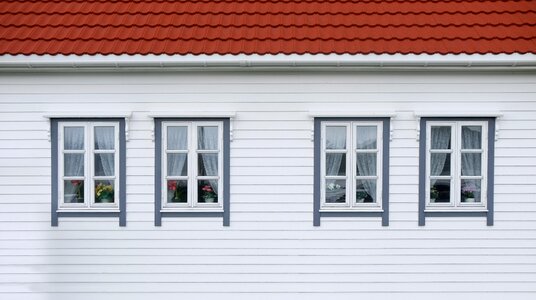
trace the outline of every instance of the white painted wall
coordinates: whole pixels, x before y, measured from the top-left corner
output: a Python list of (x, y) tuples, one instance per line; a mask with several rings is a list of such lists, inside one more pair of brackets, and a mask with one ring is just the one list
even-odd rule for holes
[[(536, 295), (536, 73), (379, 72), (367, 73), (335, 72), (304, 73), (256, 72), (232, 73), (112, 73), (22, 73), (0, 74), (0, 299), (179, 299), (288, 299), (453, 299), (504, 299), (534, 299)], [(201, 109), (235, 111), (234, 140), (231, 144), (231, 227), (222, 227), (221, 219), (164, 219), (162, 228), (153, 227), (153, 194), (154, 154), (149, 111)], [(379, 218), (322, 219), (322, 227), (313, 228), (313, 143), (310, 138), (312, 121), (306, 113), (311, 110), (399, 111), (392, 124), (394, 132), (391, 148), (390, 227), (382, 227)], [(413, 110), (462, 111), (481, 110), (502, 112), (499, 139), (496, 143), (495, 227), (487, 227), (485, 218), (428, 218), (426, 227), (418, 227), (418, 145)], [(43, 113), (61, 111), (132, 111), (130, 140), (127, 144), (127, 227), (120, 228), (116, 219), (61, 219), (58, 228), (50, 227), (50, 144), (47, 138), (47, 123)]]

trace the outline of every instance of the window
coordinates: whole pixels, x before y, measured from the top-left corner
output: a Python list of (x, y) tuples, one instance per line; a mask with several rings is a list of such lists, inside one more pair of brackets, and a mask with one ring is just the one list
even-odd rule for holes
[(124, 121), (94, 120), (89, 121), (73, 120), (54, 120), (52, 124), (54, 137), (53, 173), (56, 180), (53, 184), (53, 225), (57, 225), (57, 219), (61, 214), (65, 216), (76, 216), (76, 213), (83, 212), (82, 216), (89, 216), (93, 213), (116, 213), (107, 216), (118, 216), (124, 206), (124, 153), (124, 129), (122, 133), (120, 127), (124, 128)]
[(161, 178), (158, 183), (157, 200), (159, 213), (156, 224), (160, 226), (159, 219), (163, 216), (221, 216), (225, 211), (225, 205), (228, 199), (228, 180), (225, 180), (228, 157), (228, 121), (202, 120), (157, 120), (159, 129), (160, 142), (158, 146), (159, 150), (160, 167), (157, 171), (157, 177)]
[(488, 120), (470, 119), (428, 119), (424, 118), (425, 134), (425, 140), (421, 142), (421, 150), (424, 146), (424, 163), (421, 156), (421, 162), (425, 167), (424, 182), (420, 182), (424, 189), (424, 196), (421, 190), (421, 198), (425, 198), (424, 213), (452, 212), (456, 213), (473, 212), (487, 214), (493, 195), (489, 193), (490, 189), (489, 182), (493, 166), (489, 156), (494, 143), (493, 132), (490, 137), (490, 128)]
[[(385, 217), (384, 221), (387, 222), (387, 214), (385, 214), (387, 206), (388, 188), (385, 184), (384, 178), (389, 175), (383, 165), (388, 166), (388, 158), (389, 134), (385, 134), (385, 131), (389, 132), (389, 118), (379, 118), (369, 119), (363, 118), (357, 119), (315, 118), (315, 137), (317, 152), (314, 163), (319, 167), (316, 176), (319, 182), (316, 184), (317, 196), (320, 205), (315, 220), (315, 225), (319, 224), (320, 215), (333, 216), (337, 213), (355, 212), (359, 215), (375, 215)], [(320, 129), (320, 136), (317, 135), (317, 128)]]

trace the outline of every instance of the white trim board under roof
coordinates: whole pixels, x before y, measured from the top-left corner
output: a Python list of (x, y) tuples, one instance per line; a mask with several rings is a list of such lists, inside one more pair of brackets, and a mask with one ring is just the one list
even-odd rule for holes
[(6, 55), (0, 56), (0, 71), (24, 70), (28, 71), (49, 70), (134, 70), (138, 69), (149, 70), (189, 70), (193, 69), (214, 70), (224, 69), (231, 70), (264, 69), (292, 70), (297, 69), (363, 69), (367, 70), (402, 69), (434, 70), (438, 69), (467, 70), (536, 70), (536, 54), (452, 54), (448, 55), (408, 54), (353, 55), (345, 54), (314, 55), (310, 54), (298, 55), (299, 54), (287, 55), (279, 54), (277, 55), (134, 55), (84, 55), (80, 56), (72, 55)]

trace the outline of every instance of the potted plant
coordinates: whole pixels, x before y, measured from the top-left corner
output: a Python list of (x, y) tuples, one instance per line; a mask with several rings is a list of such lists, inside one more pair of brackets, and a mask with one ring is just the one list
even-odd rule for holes
[(359, 203), (365, 203), (368, 196), (369, 196), (367, 192), (363, 190), (361, 190), (356, 192), (356, 202)]
[(187, 202), (186, 197), (186, 189), (183, 187), (177, 185), (177, 181), (168, 181), (168, 199), (170, 199), (170, 202)]
[(211, 203), (215, 202), (217, 195), (214, 191), (212, 187), (209, 185), (205, 185), (201, 188), (202, 194), (202, 198), (204, 199), (205, 203)]
[(99, 183), (96, 188), (95, 191), (95, 202), (100, 203), (113, 203), (114, 199), (114, 189), (112, 185), (110, 184)]
[(82, 180), (71, 180), (71, 183), (74, 188), (75, 186), (75, 194), (69, 196), (75, 196), (71, 199), (76, 201), (73, 202), (79, 203), (84, 202), (84, 195), (83, 193), (84, 185)]
[(476, 189), (474, 186), (466, 185), (462, 187), (462, 195), (466, 203), (467, 202), (475, 202), (475, 195)]
[(439, 197), (439, 192), (435, 186), (433, 186), (430, 191), (430, 202), (436, 202), (436, 201)]

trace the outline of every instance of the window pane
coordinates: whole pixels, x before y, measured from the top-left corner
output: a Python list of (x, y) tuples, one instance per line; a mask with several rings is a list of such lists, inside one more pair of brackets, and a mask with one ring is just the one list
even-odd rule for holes
[(95, 180), (95, 203), (113, 203), (115, 199), (114, 194), (114, 181), (112, 180)]
[(377, 147), (377, 126), (357, 126), (356, 131), (356, 136), (357, 146), (356, 144), (357, 149), (376, 149)]
[(84, 127), (64, 127), (64, 149), (67, 150), (83, 150), (84, 148)]
[(346, 180), (328, 180), (330, 179), (326, 180), (325, 195), (325, 199), (326, 203), (345, 203), (346, 199)]
[(449, 126), (432, 126), (431, 129), (431, 149), (451, 149), (451, 127)]
[(481, 180), (477, 179), (462, 179), (461, 182), (461, 202), (466, 203), (474, 203), (472, 202), (480, 203), (481, 201)]
[(356, 175), (359, 176), (376, 176), (377, 174), (377, 154), (375, 153), (357, 153), (356, 156), (357, 156), (357, 160), (356, 164), (357, 166), (356, 170)]
[(216, 153), (201, 153), (199, 154), (198, 155), (198, 176), (217, 176), (218, 174), (218, 154)]
[(480, 176), (481, 174), (481, 158), (482, 154), (480, 153), (463, 153), (461, 154), (462, 162), (461, 160), (462, 170), (461, 175), (464, 176)]
[(430, 172), (431, 176), (450, 176), (451, 172), (451, 154), (449, 153), (431, 153), (431, 157)]
[(216, 180), (199, 180), (198, 183), (198, 202), (201, 203), (218, 203), (218, 181)]
[(64, 154), (64, 176), (84, 176), (84, 154)]
[(64, 202), (67, 203), (84, 203), (84, 181), (82, 180), (64, 180)]
[(330, 153), (326, 154), (326, 175), (329, 176), (345, 176), (346, 174), (346, 154), (344, 153)]
[(376, 185), (377, 180), (375, 179), (366, 179), (364, 180), (358, 179), (356, 185), (356, 203), (375, 203), (377, 198), (376, 199), (377, 193), (377, 183)]
[(450, 180), (446, 179), (432, 179), (430, 184), (431, 188), (430, 193), (430, 202), (433, 203), (446, 203), (450, 202)]
[(168, 126), (167, 129), (167, 150), (188, 150), (188, 127), (182, 126)]
[(167, 175), (170, 176), (188, 176), (187, 171), (188, 173), (187, 166), (187, 154), (185, 153), (168, 153), (167, 156)]
[(198, 149), (201, 150), (217, 150), (218, 148), (218, 127), (214, 126), (202, 126), (198, 127)]
[(482, 145), (482, 126), (462, 126), (462, 149), (481, 149)]
[(102, 153), (98, 154), (95, 154), (95, 176), (114, 176), (115, 172), (114, 153)]
[(187, 203), (187, 197), (188, 193), (187, 180), (168, 180), (167, 183), (167, 202), (170, 203)]
[(326, 149), (346, 149), (346, 127), (342, 126), (327, 126), (326, 129)]
[(112, 126), (96, 126), (98, 127), (94, 127), (95, 135), (95, 144), (94, 146), (96, 150), (112, 150), (114, 149), (115, 139), (115, 128)]

